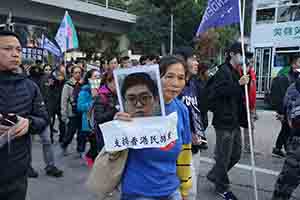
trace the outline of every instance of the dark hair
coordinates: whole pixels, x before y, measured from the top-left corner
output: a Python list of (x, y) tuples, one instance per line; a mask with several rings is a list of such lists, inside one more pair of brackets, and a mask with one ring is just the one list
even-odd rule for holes
[(194, 53), (193, 52), (193, 48), (191, 47), (187, 47), (187, 46), (185, 47), (181, 47), (177, 49), (175, 49), (174, 54), (176, 56), (180, 56), (186, 61), (188, 60), (186, 59), (193, 57)]
[(20, 36), (16, 33), (11, 31), (1, 30), (0, 31), (0, 37), (6, 37), (11, 36), (17, 38), (17, 39), (20, 43), (21, 45), (21, 40)]
[(79, 66), (75, 65), (71, 65), (68, 67), (71, 67), (71, 74), (73, 74), (75, 69), (77, 68), (81, 70), (81, 72), (83, 72), (82, 68)]
[(107, 57), (108, 65), (110, 62), (111, 61), (114, 59), (116, 59), (119, 64), (119, 60), (118, 56), (114, 55), (111, 55)]
[(123, 84), (121, 91), (122, 96), (124, 97), (127, 90), (132, 87), (138, 85), (143, 85), (147, 86), (149, 90), (150, 90), (154, 97), (158, 96), (158, 92), (157, 87), (154, 81), (150, 76), (149, 74), (142, 72), (138, 72), (140, 73), (134, 73), (127, 76), (124, 81)]
[(130, 60), (130, 57), (129, 56), (125, 56), (121, 58), (121, 62), (123, 62), (125, 60)]
[(112, 72), (107, 72), (109, 73), (105, 73), (101, 81), (101, 86), (104, 85), (106, 85), (111, 82), (114, 81), (114, 77)]
[(207, 81), (209, 78), (206, 72), (208, 71), (209, 67), (207, 64), (202, 62), (203, 63), (199, 62), (199, 63), (198, 78), (199, 76), (200, 80), (205, 81)]
[(144, 63), (148, 58), (148, 56), (144, 55), (142, 55), (139, 60), (140, 65), (143, 65), (143, 61)]
[(52, 66), (49, 64), (44, 64), (43, 68), (43, 72), (47, 66), (51, 66), (50, 67), (52, 71)]
[(228, 49), (227, 48), (225, 52), (226, 62), (229, 62), (231, 60), (231, 56), (230, 53), (239, 54), (237, 53), (242, 54), (242, 46), (240, 42), (237, 42), (233, 43)]
[(245, 55), (247, 59), (252, 59), (254, 55), (252, 52), (246, 52), (245, 54), (247, 55)]
[(83, 85), (89, 84), (89, 80), (93, 75), (93, 73), (97, 71), (96, 69), (92, 69), (90, 70), (86, 73), (83, 81)]
[(300, 57), (300, 54), (295, 54), (291, 56), (290, 60), (290, 64), (294, 64)]
[(154, 60), (158, 60), (159, 58), (160, 57), (154, 54), (151, 54), (148, 56), (149, 60), (153, 61)]
[(167, 73), (168, 69), (170, 66), (171, 65), (178, 64), (182, 64), (184, 68), (185, 73), (185, 77), (186, 76), (188, 72), (188, 68), (186, 63), (182, 58), (174, 56), (167, 56), (163, 57), (160, 61), (160, 66), (159, 64), (160, 72), (160, 76), (162, 77)]

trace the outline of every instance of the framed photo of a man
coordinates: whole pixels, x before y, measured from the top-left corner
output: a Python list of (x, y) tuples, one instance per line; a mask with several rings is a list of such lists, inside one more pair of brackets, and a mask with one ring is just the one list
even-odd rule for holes
[(116, 87), (121, 111), (129, 113), (133, 118), (140, 117), (156, 117), (165, 116), (165, 110), (160, 79), (159, 72), (159, 65), (152, 65), (150, 66), (142, 66), (124, 69), (115, 70), (114, 73), (116, 83)]

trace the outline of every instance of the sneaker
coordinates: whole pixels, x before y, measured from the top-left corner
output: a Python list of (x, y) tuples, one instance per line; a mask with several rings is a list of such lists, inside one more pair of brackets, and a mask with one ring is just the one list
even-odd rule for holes
[(228, 192), (217, 192), (217, 194), (221, 196), (224, 200), (238, 200), (238, 198), (230, 191), (226, 191)]
[(286, 156), (284, 152), (280, 149), (278, 148), (273, 148), (272, 155), (274, 157), (284, 158)]
[(38, 172), (37, 172), (30, 166), (28, 170), (28, 177), (31, 178), (38, 178), (39, 175)]
[(49, 166), (51, 167), (48, 167), (44, 170), (46, 170), (46, 174), (49, 176), (55, 177), (58, 178), (63, 176), (63, 171), (58, 169), (58, 168), (54, 166)]

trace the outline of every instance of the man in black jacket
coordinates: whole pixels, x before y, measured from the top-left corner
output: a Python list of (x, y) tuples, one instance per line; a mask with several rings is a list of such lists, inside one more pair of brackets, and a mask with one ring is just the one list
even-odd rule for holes
[(17, 73), (21, 60), (22, 49), (19, 38), (15, 33), (6, 31), (0, 31), (0, 111), (1, 117), (8, 114), (12, 114), (17, 116), (18, 122), (13, 126), (0, 125), (0, 137), (8, 134), (9, 132), (12, 139), (4, 143), (0, 147), (0, 199), (19, 200), (25, 200), (27, 188), (27, 172), (30, 162), (30, 150), (31, 146), (30, 135), (32, 133), (40, 133), (47, 125), (49, 120), (48, 119), (46, 108), (38, 87), (34, 82), (28, 79), (25, 75)]
[(243, 97), (244, 95), (242, 86), (246, 85), (249, 81), (249, 77), (247, 76), (240, 77), (239, 71), (239, 67), (242, 63), (243, 60), (241, 55), (242, 51), (240, 43), (235, 43), (228, 49), (227, 54), (226, 62), (220, 66), (217, 72), (214, 76), (214, 80), (212, 84), (212, 90), (214, 93), (213, 98), (214, 104), (212, 111), (214, 116), (213, 121), (213, 125), (216, 131), (216, 142), (215, 157), (216, 163), (208, 174), (207, 178), (216, 185), (216, 192), (226, 200), (236, 200), (237, 198), (230, 190), (228, 172), (240, 160), (242, 143), (241, 138), (241, 132), (240, 127), (246, 123), (246, 117), (245, 106), (243, 102)]
[(276, 141), (275, 147), (272, 152), (273, 156), (280, 157), (284, 157), (285, 153), (281, 150), (283, 146), (287, 151), (287, 142), (289, 138), (290, 134), (291, 131), (286, 118), (284, 114), (285, 112), (283, 105), (283, 101), (288, 87), (296, 81), (300, 73), (296, 70), (300, 68), (300, 54), (296, 54), (291, 57), (291, 68), (287, 76), (286, 75), (282, 75), (275, 78), (272, 83), (271, 90), (271, 102), (274, 109), (277, 113), (277, 119), (281, 121), (281, 129)]

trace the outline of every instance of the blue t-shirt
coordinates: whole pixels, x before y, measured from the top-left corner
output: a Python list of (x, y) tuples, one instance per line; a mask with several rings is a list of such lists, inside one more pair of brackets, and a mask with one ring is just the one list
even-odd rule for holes
[(122, 179), (122, 193), (129, 195), (139, 195), (147, 197), (161, 197), (170, 195), (176, 191), (180, 187), (180, 182), (177, 176), (177, 171), (176, 162), (181, 150), (183, 144), (191, 144), (191, 134), (188, 110), (180, 100), (175, 99), (170, 103), (166, 105), (166, 115), (177, 111), (178, 117), (178, 122), (177, 126), (178, 136), (177, 140), (164, 148), (152, 148), (135, 150), (130, 148), (126, 167)]

